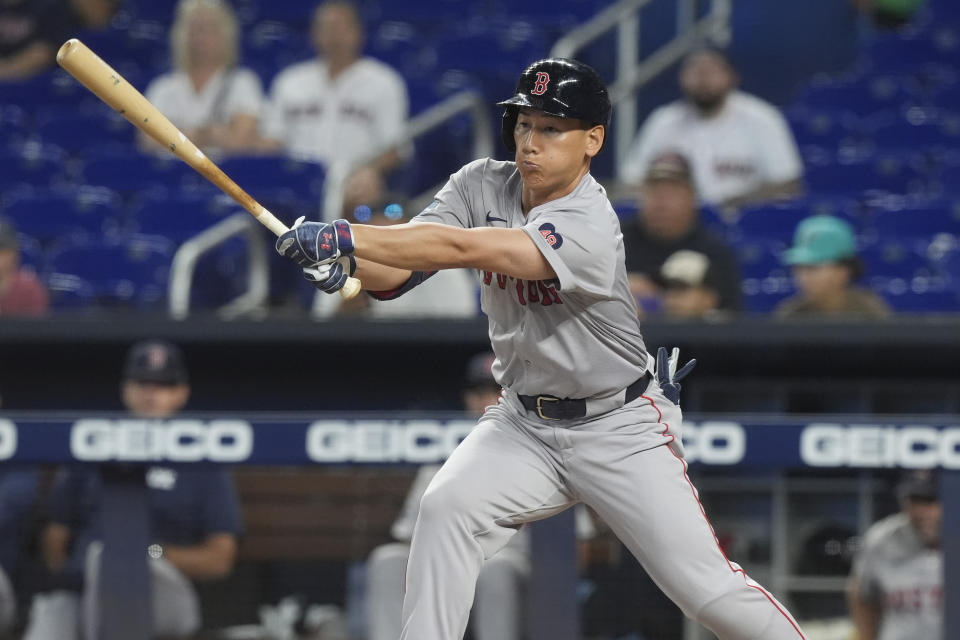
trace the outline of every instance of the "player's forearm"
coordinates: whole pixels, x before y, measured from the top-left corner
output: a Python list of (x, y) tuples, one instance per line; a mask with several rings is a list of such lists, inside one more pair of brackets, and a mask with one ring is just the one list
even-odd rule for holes
[(541, 280), (555, 277), (553, 270), (525, 232), (519, 229), (506, 229), (486, 228), (466, 229), (431, 223), (419, 223), (384, 227), (365, 225), (353, 225), (355, 255), (383, 265), (413, 271), (428, 271), (455, 268), (470, 268), (486, 270), (528, 280)]
[(201, 544), (190, 546), (173, 546), (163, 545), (163, 557), (184, 574), (191, 578), (199, 580), (224, 578), (232, 571), (237, 549), (236, 538), (231, 534), (216, 534), (211, 536)]
[(411, 270), (392, 267), (361, 259), (357, 261), (357, 269), (353, 276), (360, 280), (364, 289), (370, 291), (391, 291), (400, 287), (407, 282), (412, 274)]

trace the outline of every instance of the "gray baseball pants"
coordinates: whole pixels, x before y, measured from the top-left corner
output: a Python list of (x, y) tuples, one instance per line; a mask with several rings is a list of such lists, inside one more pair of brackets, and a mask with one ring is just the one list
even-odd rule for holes
[(520, 523), (546, 518), (582, 501), (594, 509), (628, 548), (663, 591), (688, 615), (715, 633), (720, 640), (802, 640), (805, 636), (785, 607), (724, 555), (688, 475), (680, 443), (681, 411), (663, 396), (654, 380), (645, 394), (625, 407), (576, 421), (548, 421), (526, 412), (512, 392), (507, 391), (497, 406), (488, 408), (479, 423), (438, 472), (424, 495), (413, 537), (407, 573), (401, 640), (461, 640), (464, 634), (481, 564), (507, 543)]

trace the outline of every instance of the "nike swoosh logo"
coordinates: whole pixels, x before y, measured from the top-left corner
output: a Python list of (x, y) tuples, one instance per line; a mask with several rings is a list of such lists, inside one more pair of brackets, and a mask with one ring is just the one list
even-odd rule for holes
[(502, 222), (506, 223), (508, 221), (504, 219), (497, 217), (491, 215), (491, 212), (487, 212), (486, 217), (486, 219), (487, 223), (496, 222)]

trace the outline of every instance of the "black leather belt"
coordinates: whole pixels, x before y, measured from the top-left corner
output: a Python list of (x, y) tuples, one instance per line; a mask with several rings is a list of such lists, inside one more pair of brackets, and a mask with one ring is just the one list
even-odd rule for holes
[[(558, 398), (550, 395), (528, 396), (518, 394), (519, 400), (527, 410), (533, 412), (543, 420), (563, 420), (580, 418), (587, 416), (587, 399), (580, 399)], [(628, 404), (642, 395), (647, 389), (651, 375), (647, 372), (626, 388), (624, 404)]]

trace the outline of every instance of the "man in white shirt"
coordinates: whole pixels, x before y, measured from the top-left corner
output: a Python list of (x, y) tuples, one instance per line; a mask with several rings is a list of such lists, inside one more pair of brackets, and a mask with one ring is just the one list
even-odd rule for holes
[[(361, 160), (383, 149), (401, 133), (408, 115), (408, 96), (404, 81), (397, 72), (382, 62), (360, 55), (364, 39), (362, 22), (355, 6), (345, 0), (328, 0), (318, 6), (314, 14), (311, 38), (319, 57), (287, 67), (276, 78), (272, 86), (269, 105), (260, 129), (267, 150), (284, 150), (294, 157), (327, 163), (342, 159)], [(400, 162), (400, 153), (390, 149), (376, 157), (371, 163), (382, 172), (391, 169)]]
[(705, 203), (732, 206), (796, 195), (802, 188), (802, 163), (794, 140), (784, 118), (774, 106), (755, 96), (736, 90), (738, 78), (728, 58), (717, 49), (703, 48), (688, 54), (681, 67), (680, 84), (685, 98), (656, 109), (645, 122), (625, 160), (619, 168), (619, 179), (636, 185), (645, 175), (651, 159), (668, 150), (679, 152), (692, 161), (697, 192)]

